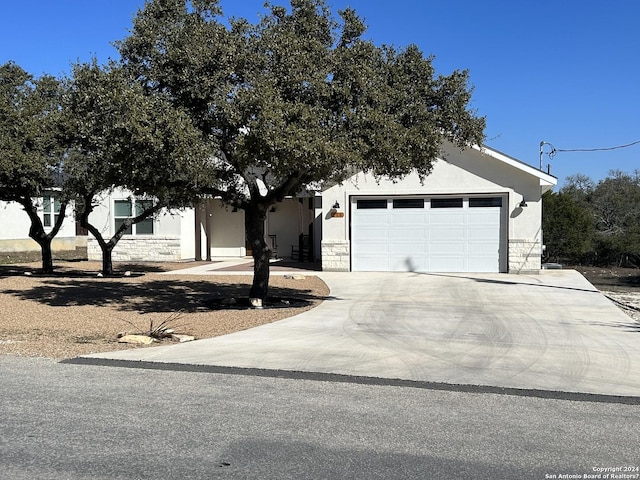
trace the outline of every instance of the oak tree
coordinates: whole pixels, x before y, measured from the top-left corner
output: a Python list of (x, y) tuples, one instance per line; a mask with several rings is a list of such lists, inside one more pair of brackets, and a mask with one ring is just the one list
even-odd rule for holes
[[(69, 204), (68, 199), (60, 190), (62, 179), (60, 174), (61, 160), (61, 150), (54, 134), (55, 126), (60, 110), (60, 86), (58, 81), (50, 76), (35, 78), (15, 63), (9, 62), (0, 66), (0, 200), (19, 203), (30, 218), (29, 236), (40, 245), (42, 256), (42, 271), (50, 274), (53, 270), (53, 261), (51, 243), (61, 228)], [(39, 212), (43, 208), (42, 201), (55, 195), (59, 208), (46, 227)]]
[[(76, 65), (66, 88), (60, 131), (66, 148), (64, 170), (66, 177), (66, 187), (76, 198), (76, 214), (81, 223), (96, 239), (102, 250), (102, 272), (106, 275), (113, 274), (112, 253), (118, 242), (131, 226), (157, 214), (164, 208), (170, 209), (191, 206), (197, 198), (198, 182), (205, 184), (204, 176), (209, 174), (211, 162), (206, 143), (187, 115), (174, 107), (162, 93), (146, 92), (117, 65), (100, 66), (94, 63)], [(119, 186), (129, 191), (137, 198), (146, 200), (135, 203), (140, 207), (121, 223), (110, 238), (105, 238), (102, 231), (90, 222), (90, 215), (103, 198)], [(206, 183), (212, 183), (208, 177)]]
[(149, 0), (135, 18), (130, 36), (117, 43), (123, 63), (147, 90), (167, 95), (175, 105), (186, 110), (215, 150), (217, 173), (215, 182), (202, 190), (245, 212), (245, 231), (254, 259), (254, 279), (249, 296), (264, 299), (268, 290), (270, 252), (264, 238), (265, 215), (272, 205), (307, 188), (315, 189), (327, 182), (340, 182), (358, 170), (396, 179), (416, 170), (422, 177), (428, 175), (445, 139), (462, 148), (482, 143), (485, 120), (469, 108), (471, 96), (467, 71), (457, 71), (445, 76), (435, 74), (431, 57), (426, 57), (415, 45), (402, 48), (379, 46), (364, 38), (365, 26), (354, 10), (347, 8), (336, 18), (323, 0), (291, 0), (289, 7), (267, 5), (267, 11), (256, 24), (241, 18), (225, 18), (217, 0)]

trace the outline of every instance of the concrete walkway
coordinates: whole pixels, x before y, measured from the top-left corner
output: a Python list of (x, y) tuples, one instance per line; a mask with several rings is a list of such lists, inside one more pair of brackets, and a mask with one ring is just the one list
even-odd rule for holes
[[(184, 344), (88, 355), (92, 358), (328, 373), (391, 379), (625, 396), (640, 396), (640, 326), (618, 309), (577, 272), (569, 270), (551, 270), (535, 275), (480, 274), (354, 273), (315, 272), (329, 285), (332, 297), (316, 308), (295, 317), (234, 334)], [(192, 272), (202, 274), (204, 268)]]

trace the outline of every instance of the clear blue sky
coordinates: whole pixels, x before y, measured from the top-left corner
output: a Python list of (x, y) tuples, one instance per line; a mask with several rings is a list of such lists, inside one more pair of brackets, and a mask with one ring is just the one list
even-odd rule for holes
[[(364, 18), (369, 28), (366, 36), (378, 44), (391, 44), (400, 47), (416, 43), (426, 55), (434, 54), (437, 73), (448, 74), (455, 69), (469, 69), (475, 91), (472, 107), (487, 118), (486, 145), (534, 166), (539, 166), (539, 145), (541, 141), (550, 142), (557, 149), (601, 148), (618, 146), (640, 140), (640, 63), (637, 56), (640, 51), (640, 3), (627, 0), (610, 0), (606, 2), (586, 2), (582, 0), (461, 0), (454, 2), (438, 0), (327, 0), (334, 11), (349, 4)], [(134, 15), (145, 0), (90, 1), (86, 0), (37, 0), (32, 2), (7, 1), (3, 4), (0, 25), (0, 63), (12, 60), (34, 75), (68, 73), (72, 62), (89, 60), (95, 54), (102, 63), (118, 54), (110, 43), (127, 35)], [(568, 174), (583, 173), (596, 180), (603, 178), (611, 168), (631, 172), (640, 166), (640, 148), (639, 144), (632, 147), (600, 152), (560, 152), (552, 159), (543, 155), (543, 164), (551, 163), (551, 173), (559, 178), (560, 185)], [(258, 13), (264, 12), (264, 0), (221, 0), (225, 15), (243, 17), (256, 22)], [(272, 0), (276, 4), (288, 4), (288, 0)]]

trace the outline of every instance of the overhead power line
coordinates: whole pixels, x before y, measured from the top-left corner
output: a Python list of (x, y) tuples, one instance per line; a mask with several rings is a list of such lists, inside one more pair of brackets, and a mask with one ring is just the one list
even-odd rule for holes
[[(560, 149), (562, 148), (557, 149), (550, 143), (545, 141), (541, 141), (540, 144), (539, 156), (540, 162), (540, 170), (542, 170), (542, 157), (544, 153), (551, 159), (559, 152), (587, 152), (608, 151), (626, 148), (639, 144), (640, 144), (640, 140), (638, 140), (627, 144), (610, 147), (588, 148)], [(548, 151), (544, 151), (545, 146), (549, 147)]]
[(588, 148), (566, 149), (553, 149), (554, 153), (557, 152), (586, 152), (603, 151), (607, 151), (625, 148), (630, 147), (637, 144), (640, 144), (640, 140), (638, 140), (627, 144), (610, 147), (592, 148)]

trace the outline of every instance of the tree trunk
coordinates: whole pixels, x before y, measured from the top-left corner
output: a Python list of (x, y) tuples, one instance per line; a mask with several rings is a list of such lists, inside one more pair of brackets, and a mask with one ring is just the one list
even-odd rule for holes
[(264, 303), (267, 297), (270, 271), (269, 261), (271, 256), (271, 251), (266, 243), (264, 239), (264, 225), (266, 218), (266, 208), (260, 205), (250, 205), (245, 211), (245, 227), (247, 240), (251, 248), (254, 261), (254, 274), (252, 286), (249, 295), (250, 299), (259, 299)]
[(53, 239), (58, 232), (63, 222), (67, 203), (63, 201), (59, 214), (58, 219), (51, 232), (47, 234), (44, 229), (41, 219), (38, 215), (37, 208), (34, 204), (31, 198), (24, 198), (19, 201), (29, 216), (31, 221), (29, 232), (29, 236), (41, 247), (42, 273), (47, 274), (53, 273), (53, 264), (51, 243)]
[(102, 274), (105, 276), (113, 276), (113, 270), (112, 255), (113, 247), (110, 243), (106, 243), (102, 250)]
[(38, 242), (41, 248), (42, 266), (42, 273), (48, 274), (53, 273), (53, 264), (51, 242), (52, 244), (52, 239), (46, 236)]

